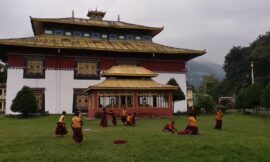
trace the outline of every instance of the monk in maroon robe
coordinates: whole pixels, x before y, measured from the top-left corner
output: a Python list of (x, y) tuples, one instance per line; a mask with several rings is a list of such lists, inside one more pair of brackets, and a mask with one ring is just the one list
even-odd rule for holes
[(110, 113), (111, 117), (112, 115), (112, 122), (113, 126), (116, 126), (117, 124), (117, 120), (116, 115), (111, 108)]
[(102, 112), (100, 124), (102, 127), (108, 127), (107, 115), (108, 113), (104, 107), (102, 110)]

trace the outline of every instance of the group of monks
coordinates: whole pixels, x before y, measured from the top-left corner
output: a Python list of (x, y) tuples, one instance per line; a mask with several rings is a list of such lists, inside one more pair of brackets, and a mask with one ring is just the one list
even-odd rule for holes
[[(82, 127), (83, 125), (81, 113), (78, 111), (76, 111), (73, 118), (72, 119), (71, 126), (73, 133), (73, 138), (74, 142), (79, 144), (80, 143), (83, 141)], [(67, 129), (66, 128), (65, 120), (66, 112), (64, 111), (63, 110), (62, 114), (59, 119), (57, 123), (57, 125), (55, 131), (55, 135), (58, 135), (63, 136), (68, 133)]]
[[(175, 127), (175, 123), (173, 120), (166, 124), (164, 127), (163, 131), (166, 132), (176, 133), (180, 135), (199, 135), (199, 130), (197, 124), (196, 113), (195, 111), (191, 111), (190, 115), (189, 113), (188, 123), (185, 129), (181, 131), (177, 131)], [(82, 127), (83, 125), (81, 113), (78, 111), (76, 111), (73, 118), (72, 119), (71, 126), (73, 133), (73, 139), (75, 143), (81, 143), (83, 140)], [(121, 116), (121, 120), (124, 126), (135, 126), (136, 124), (136, 112), (130, 113), (129, 114), (125, 107), (123, 108)], [(114, 127), (117, 125), (117, 119), (116, 115), (113, 111), (112, 109), (108, 112), (104, 107), (102, 110), (102, 114), (100, 124), (103, 127), (108, 127), (108, 122), (107, 115), (111, 115), (112, 119), (112, 123)], [(63, 136), (68, 133), (67, 129), (66, 128), (65, 119), (66, 113), (64, 110), (57, 123), (56, 129), (55, 130), (55, 134), (58, 135)], [(222, 126), (222, 118), (224, 114), (220, 109), (216, 113), (216, 124), (214, 128), (220, 130), (221, 130)]]
[[(100, 126), (104, 127), (108, 127), (108, 119), (107, 115), (111, 115), (112, 121), (112, 125), (115, 126), (117, 125), (117, 119), (116, 115), (111, 108), (108, 113), (108, 110), (107, 112), (106, 108), (102, 108), (102, 112), (101, 117)], [(121, 116), (121, 120), (123, 124), (123, 125), (128, 126), (135, 126), (136, 122), (136, 114), (135, 112), (131, 113), (127, 113), (129, 112), (125, 109), (127, 108), (123, 108)]]
[[(195, 111), (191, 111), (190, 115), (189, 113), (188, 123), (185, 129), (181, 131), (177, 131), (177, 129), (175, 127), (175, 122), (173, 120), (166, 124), (164, 127), (163, 131), (166, 132), (177, 133), (179, 135), (199, 135), (199, 131), (197, 123), (196, 115)], [(214, 128), (220, 130), (221, 130), (222, 126), (222, 118), (224, 114), (223, 113), (221, 110), (218, 110), (216, 113), (216, 124)]]

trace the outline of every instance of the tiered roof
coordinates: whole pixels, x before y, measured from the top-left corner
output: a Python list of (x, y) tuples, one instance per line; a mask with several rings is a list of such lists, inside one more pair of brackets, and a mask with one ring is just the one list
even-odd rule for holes
[(38, 36), (26, 38), (8, 39), (4, 39), (0, 40), (0, 45), (5, 45), (16, 46), (27, 47), (50, 48), (76, 49), (92, 50), (103, 51), (126, 52), (149, 53), (173, 54), (194, 54), (201, 55), (205, 53), (205, 51), (193, 50), (177, 48), (167, 46), (151, 42), (137, 41), (111, 41), (99, 39), (82, 38), (72, 37), (57, 36), (41, 35), (43, 36)]
[(143, 26), (119, 21), (107, 21), (103, 19), (105, 12), (93, 11), (89, 11), (88, 15), (92, 19), (85, 19), (70, 17), (72, 18), (55, 18), (51, 19), (41, 18), (32, 18), (31, 16), (31, 21), (35, 37), (11, 39), (0, 39), (0, 46), (24, 47), (47, 48), (75, 49), (91, 50), (98, 51), (124, 52), (139, 53), (148, 53), (152, 54), (154, 53), (168, 55), (174, 54), (175, 55), (179, 55), (188, 56), (188, 60), (189, 59), (202, 55), (207, 51), (185, 49), (181, 48), (176, 48), (163, 45), (155, 43), (151, 41), (133, 40), (124, 40), (97, 39), (88, 37), (86, 38), (82, 37), (68, 36), (45, 35), (45, 29), (48, 24), (52, 27), (56, 28), (61, 27), (74, 28), (83, 28), (83, 30), (102, 30), (106, 29), (106, 31), (116, 30), (120, 32), (122, 31), (134, 33), (140, 32), (149, 34), (153, 37), (159, 33), (163, 30), (163, 28)]
[[(88, 92), (92, 90), (98, 90), (96, 89), (103, 90), (101, 89), (108, 90), (123, 90), (121, 89), (130, 90), (173, 90), (178, 88), (176, 86), (168, 85), (161, 84), (149, 78), (157, 76), (157, 74), (143, 67), (133, 66), (113, 66), (108, 70), (103, 72), (103, 76), (109, 77), (113, 77), (114, 78), (107, 79), (100, 83), (89, 87), (84, 92)], [(127, 79), (119, 79), (115, 76), (128, 77)], [(145, 77), (149, 79), (144, 79)], [(129, 78), (132, 77), (134, 78)]]

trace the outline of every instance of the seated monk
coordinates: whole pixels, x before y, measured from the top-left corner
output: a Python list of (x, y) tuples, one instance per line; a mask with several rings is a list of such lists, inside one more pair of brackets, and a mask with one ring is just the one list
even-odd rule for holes
[(132, 120), (134, 120), (131, 118), (133, 118), (131, 113), (129, 113), (129, 115), (127, 117), (127, 121), (126, 125), (128, 126), (132, 126), (132, 122), (133, 124)]
[(198, 135), (199, 133), (197, 125), (197, 121), (195, 117), (194, 117), (192, 113), (190, 113), (189, 116), (188, 120), (188, 124), (186, 128), (185, 129), (185, 130), (178, 132), (176, 132), (180, 135), (184, 135), (186, 134), (193, 135)]
[(175, 125), (175, 123), (172, 119), (172, 121), (168, 123), (164, 126), (163, 132), (169, 132), (173, 133), (177, 132), (177, 131), (174, 125)]

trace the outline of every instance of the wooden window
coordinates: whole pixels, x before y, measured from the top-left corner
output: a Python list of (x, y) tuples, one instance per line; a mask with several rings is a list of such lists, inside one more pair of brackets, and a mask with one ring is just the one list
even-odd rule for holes
[(45, 112), (45, 89), (43, 88), (29, 88), (31, 89), (33, 93), (36, 98), (38, 108), (38, 112)]
[(65, 34), (65, 36), (72, 36), (72, 33), (70, 31), (66, 31)]
[(169, 106), (169, 97), (168, 93), (143, 93), (138, 95), (138, 106), (142, 108), (168, 108)]
[(73, 112), (75, 112), (75, 110), (79, 110), (84, 113), (87, 113), (88, 111), (88, 107), (90, 106), (91, 102), (89, 96), (82, 91), (85, 89), (74, 89), (74, 95), (73, 106), (74, 104), (73, 108)]
[(74, 38), (75, 37), (82, 37), (82, 32), (76, 31), (73, 33)]
[(91, 34), (91, 37), (94, 39), (100, 39), (100, 33), (96, 32), (95, 32)]
[(125, 38), (125, 36), (123, 35), (119, 35), (118, 39), (120, 40), (124, 40)]
[(24, 78), (45, 78), (45, 73), (44, 62), (42, 58), (27, 58), (26, 61), (26, 66), (24, 70)]
[(105, 107), (106, 108), (124, 108), (122, 107), (132, 108), (134, 107), (134, 103), (133, 96), (134, 96), (132, 92), (128, 92), (112, 91), (111, 92), (107, 91), (101, 92), (103, 91), (99, 92), (99, 108)]
[(83, 37), (88, 37), (86, 38), (90, 37), (90, 33), (85, 33), (84, 32)]
[(151, 37), (149, 36), (143, 36), (143, 41), (151, 41)]
[(48, 35), (52, 35), (53, 33), (53, 31), (48, 29), (45, 29), (44, 34)]
[(100, 78), (99, 73), (99, 63), (95, 61), (90, 61), (78, 60), (77, 62), (76, 69), (74, 73), (75, 76), (73, 77), (76, 79), (98, 79)]
[(134, 40), (134, 36), (129, 34), (130, 35), (126, 35), (126, 39), (129, 40)]
[(102, 34), (101, 37), (103, 39), (107, 39), (108, 37), (108, 35), (106, 34)]
[(63, 36), (63, 31), (61, 30), (55, 30), (54, 35), (59, 36)]
[(141, 36), (137, 36), (136, 35), (135, 40), (139, 41), (143, 39), (142, 38)]
[(109, 39), (112, 40), (117, 40), (117, 35), (115, 34), (110, 34), (110, 35)]

